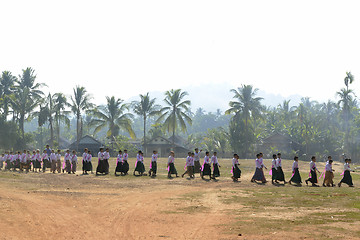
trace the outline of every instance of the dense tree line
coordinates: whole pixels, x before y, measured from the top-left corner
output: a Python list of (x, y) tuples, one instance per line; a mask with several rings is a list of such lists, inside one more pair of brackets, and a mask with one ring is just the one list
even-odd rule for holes
[[(231, 89), (229, 93), (233, 95), (233, 101), (229, 101), (229, 108), (223, 111), (219, 109), (215, 112), (205, 112), (201, 107), (192, 112), (188, 93), (179, 89), (173, 89), (164, 93), (163, 105), (157, 103), (148, 93), (139, 95), (139, 100), (128, 103), (114, 96), (106, 96), (106, 104), (98, 106), (94, 104), (90, 93), (82, 86), (76, 86), (71, 96), (67, 96), (62, 93), (43, 93), (47, 86), (43, 83), (37, 83), (34, 68), (25, 68), (19, 76), (14, 76), (10, 71), (3, 71), (0, 80), (0, 130), (1, 134), (0, 149), (21, 149), (27, 147), (41, 147), (48, 141), (52, 147), (57, 147), (61, 137), (78, 142), (84, 134), (89, 134), (108, 142), (125, 144), (130, 139), (140, 139), (144, 145), (150, 139), (157, 136), (171, 136), (180, 135), (186, 140), (184, 144), (189, 148), (199, 146), (210, 151), (217, 151), (221, 154), (230, 153), (236, 151), (243, 157), (253, 157), (254, 153), (258, 151), (263, 139), (275, 133), (279, 133), (290, 138), (299, 143), (299, 147), (292, 152), (284, 153), (290, 156), (296, 154), (305, 157), (314, 154), (339, 156), (345, 153), (357, 159), (360, 148), (360, 126), (359, 107), (356, 96), (350, 87), (355, 77), (350, 72), (346, 73), (344, 80), (344, 87), (337, 92), (337, 101), (330, 100), (324, 103), (313, 101), (309, 98), (303, 98), (301, 102), (295, 106), (291, 104), (291, 100), (287, 100), (275, 107), (264, 106), (262, 99), (252, 85), (243, 85), (236, 89)], [(274, 147), (265, 151), (282, 151)], [(32, 131), (26, 131), (25, 126), (29, 127)]]

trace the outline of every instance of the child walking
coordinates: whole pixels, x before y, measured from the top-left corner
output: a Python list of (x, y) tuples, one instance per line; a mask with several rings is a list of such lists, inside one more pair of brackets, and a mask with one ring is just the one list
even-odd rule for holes
[(316, 164), (316, 157), (314, 156), (312, 156), (310, 164), (310, 169), (309, 178), (306, 180), (305, 181), (308, 186), (308, 182), (311, 182), (313, 187), (320, 187), (315, 183), (318, 183), (317, 175), (316, 170), (319, 174), (321, 172), (317, 169)]
[(284, 173), (282, 169), (282, 164), (281, 153), (279, 153), (277, 154), (276, 165), (277, 170), (276, 179), (278, 181), (283, 181), (285, 185), (286, 183)]
[(354, 187), (353, 185), (352, 178), (350, 173), (351, 171), (353, 172), (355, 171), (351, 170), (350, 166), (351, 162), (351, 159), (345, 159), (345, 160), (344, 168), (343, 177), (339, 183), (338, 184), (338, 188), (339, 186), (340, 188), (342, 183), (346, 183), (349, 187)]
[(76, 173), (77, 163), (78, 163), (77, 158), (76, 151), (74, 150), (72, 151), (71, 160), (71, 170), (74, 175)]
[(301, 178), (299, 171), (298, 162), (298, 157), (296, 156), (295, 155), (294, 160), (292, 167), (292, 177), (289, 182), (291, 184), (293, 182), (299, 185), (300, 184), (302, 183)]
[(154, 150), (152, 156), (151, 162), (150, 165), (149, 176), (151, 176), (155, 177), (157, 173), (157, 164), (158, 154), (156, 150)]
[(277, 176), (277, 158), (276, 154), (273, 154), (272, 167), (270, 176), (271, 174), (272, 176), (272, 184), (274, 184), (274, 182), (278, 183)]
[(123, 151), (119, 150), (116, 162), (116, 166), (114, 175), (116, 176), (120, 176), (116, 173), (120, 172), (121, 174), (122, 170), (122, 152)]
[(136, 165), (135, 163), (135, 168), (133, 174), (135, 176), (136, 176), (135, 172), (137, 172), (140, 174), (137, 176), (142, 176), (144, 174), (145, 170), (145, 169), (143, 161), (143, 156), (142, 151), (138, 151)]
[(214, 152), (212, 157), (211, 158), (210, 166), (212, 163), (213, 167), (213, 173), (212, 178), (215, 179), (217, 178), (215, 177), (220, 177), (220, 174), (219, 167), (222, 167), (219, 164), (217, 157), (217, 152)]
[(260, 181), (263, 183), (266, 183), (266, 180), (264, 175), (263, 168), (267, 169), (263, 162), (263, 157), (262, 159), (263, 154), (261, 153), (260, 153), (256, 155), (256, 161), (255, 159), (256, 168), (255, 172), (251, 180), (251, 182)]
[(193, 167), (194, 163), (193, 165), (194, 159), (193, 161), (192, 153), (190, 152), (188, 152), (188, 155), (186, 159), (185, 170), (186, 170), (182, 175), (183, 178), (185, 174), (188, 174), (190, 178), (194, 178)]
[(325, 167), (325, 175), (323, 183), (324, 188), (325, 187), (333, 187), (335, 186), (333, 181), (334, 175), (334, 173), (332, 172), (336, 171), (332, 169), (332, 165), (333, 161), (331, 156), (328, 156), (328, 160)]
[(241, 176), (241, 171), (238, 166), (239, 166), (239, 161), (238, 163), (239, 158), (238, 154), (234, 154), (233, 156), (232, 163), (232, 169), (231, 174), (232, 172), (232, 178), (234, 182), (238, 181), (238, 178), (242, 177)]
[(209, 179), (211, 179), (211, 174), (210, 159), (208, 150), (205, 154), (204, 160), (201, 171), (201, 178), (204, 179), (204, 176), (207, 175), (209, 176)]
[(170, 175), (175, 174), (177, 178), (178, 176), (178, 174), (174, 164), (175, 159), (175, 155), (173, 151), (171, 151), (169, 156), (167, 165), (168, 167), (168, 178), (172, 178), (172, 176)]

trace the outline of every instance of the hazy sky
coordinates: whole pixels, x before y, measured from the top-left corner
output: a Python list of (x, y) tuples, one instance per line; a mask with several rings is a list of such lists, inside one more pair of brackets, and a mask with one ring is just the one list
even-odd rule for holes
[[(254, 0), (244, 1), (169, 1), (134, 1), (82, 1), (78, 0), (64, 1), (5, 0), (0, 2), (0, 24), (1, 28), (0, 47), (0, 71), (9, 70), (18, 76), (23, 68), (31, 67), (36, 70), (38, 81), (46, 83), (50, 87), (44, 91), (60, 91), (70, 95), (75, 84), (85, 86), (94, 96), (96, 102), (104, 102), (106, 95), (114, 95), (123, 99), (150, 91), (164, 91), (173, 88), (185, 88), (198, 87), (206, 83), (236, 87), (242, 84), (251, 84), (266, 92), (273, 92), (286, 97), (295, 94), (312, 97), (317, 100), (333, 99), (336, 92), (342, 87), (346, 71), (351, 71), (356, 79), (352, 87), (360, 95), (360, 1), (288, 1), (258, 1)], [(215, 93), (214, 89), (199, 88), (204, 92)]]

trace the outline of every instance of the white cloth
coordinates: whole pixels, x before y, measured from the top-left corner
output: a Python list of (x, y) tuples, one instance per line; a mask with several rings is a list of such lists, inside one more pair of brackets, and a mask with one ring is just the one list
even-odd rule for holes
[(85, 151), (82, 155), (82, 159), (83, 161), (87, 161), (87, 159), (88, 155), (87, 157), (88, 153), (86, 152)]
[(123, 155), (123, 162), (128, 160), (128, 155), (129, 154), (125, 153)]
[(196, 153), (195, 151), (194, 156), (194, 161), (200, 161), (200, 152)]
[(205, 156), (204, 159), (204, 164), (210, 164), (210, 160), (209, 156)]
[(332, 168), (332, 164), (328, 162), (327, 162), (325, 167), (325, 171), (328, 171), (332, 172), (333, 171)]
[(277, 171), (277, 159), (273, 159), (272, 162), (272, 168), (275, 168)]
[(235, 169), (235, 166), (239, 164), (239, 163), (237, 158), (233, 158), (232, 161), (232, 165)]
[(70, 155), (71, 157), (70, 153), (66, 153), (65, 152), (64, 161), (68, 161), (66, 160), (70, 161)]
[(58, 161), (60, 160), (61, 162), (61, 155), (62, 154), (58, 153), (56, 155), (57, 162)]
[(298, 169), (298, 162), (296, 161), (294, 161), (292, 167), (292, 171), (294, 171), (297, 167)]
[(266, 166), (263, 164), (263, 159), (261, 158), (259, 159), (257, 159), (255, 160), (256, 168), (262, 168)]
[(313, 171), (318, 170), (316, 166), (316, 163), (312, 161), (310, 163), (310, 170)]
[(49, 156), (48, 157), (47, 153), (43, 153), (42, 156), (42, 160), (46, 160), (44, 159), (48, 160)]
[(72, 154), (74, 155), (71, 155), (71, 162), (73, 163), (75, 163), (73, 162), (78, 163), (76, 154)]
[(168, 160), (168, 164), (173, 163), (174, 163), (174, 160), (175, 158), (171, 156), (169, 156)]
[(122, 162), (123, 161), (122, 158), (122, 154), (118, 154), (117, 158), (117, 162), (116, 160), (117, 164), (118, 162)]
[(282, 162), (281, 158), (277, 158), (276, 161), (276, 167), (282, 167), (282, 163), (280, 162)]
[(51, 153), (50, 156), (50, 161), (56, 161), (57, 160), (56, 155), (55, 153)]
[(211, 158), (211, 160), (210, 164), (219, 164), (218, 161), (217, 156), (213, 155)]
[(110, 153), (108, 152), (104, 152), (104, 159), (110, 159)]
[(100, 161), (104, 160), (104, 152), (98, 152), (98, 158)]
[(20, 162), (22, 163), (26, 163), (26, 153), (23, 153), (20, 157)]
[(349, 163), (345, 163), (344, 166), (344, 171), (349, 170), (347, 171), (352, 171), (350, 167), (350, 164)]
[(157, 162), (158, 156), (158, 154), (152, 154), (152, 160), (151, 161), (153, 162)]

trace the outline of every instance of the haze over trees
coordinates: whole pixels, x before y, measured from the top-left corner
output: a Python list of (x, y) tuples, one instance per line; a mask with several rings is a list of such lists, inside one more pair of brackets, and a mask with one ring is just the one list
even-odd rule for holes
[(197, 147), (212, 151), (217, 151), (220, 155), (227, 156), (234, 152), (240, 153), (241, 157), (253, 158), (254, 154), (259, 151), (271, 153), (282, 150), (274, 146), (269, 149), (261, 149), (264, 139), (276, 133), (285, 136), (298, 144), (297, 148), (283, 154), (290, 158), (295, 154), (306, 160), (311, 155), (317, 155), (320, 159), (325, 155), (333, 155), (335, 159), (345, 153), (355, 159), (359, 157), (360, 147), (360, 107), (351, 85), (356, 78), (349, 72), (345, 72), (343, 81), (344, 85), (336, 94), (336, 98), (325, 102), (316, 102), (304, 96), (299, 104), (293, 105), (290, 98), (275, 107), (266, 106), (257, 89), (250, 85), (241, 85), (236, 89), (229, 89), (229, 96), (234, 96), (227, 109), (219, 109), (215, 112), (206, 112), (203, 108), (191, 109), (191, 98), (186, 91), (179, 89), (172, 89), (164, 93), (163, 99), (152, 98), (149, 93), (139, 95), (138, 100), (127, 103), (122, 100), (120, 96), (107, 96), (105, 105), (96, 106), (85, 87), (75, 86), (71, 97), (61, 93), (48, 93), (46, 84), (37, 82), (34, 68), (25, 68), (20, 76), (15, 76), (9, 71), (3, 71), (0, 78), (0, 149), (20, 150), (26, 148), (42, 148), (47, 143), (57, 149), (62, 138), (74, 143), (87, 133), (106, 143), (113, 141), (126, 143), (129, 147), (132, 141), (138, 141), (142, 144), (157, 136), (169, 138), (175, 144), (175, 136), (182, 136), (184, 146), (190, 149)]

